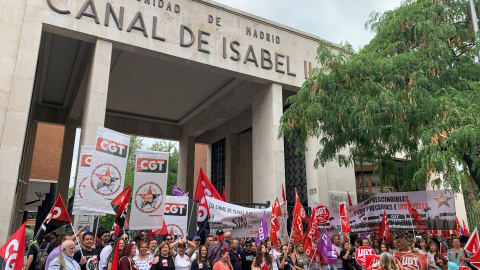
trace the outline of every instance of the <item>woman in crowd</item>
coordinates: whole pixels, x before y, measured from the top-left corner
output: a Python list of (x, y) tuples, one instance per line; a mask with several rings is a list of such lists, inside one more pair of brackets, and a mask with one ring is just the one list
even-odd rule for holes
[(280, 270), (294, 270), (294, 267), (293, 267), (296, 263), (294, 257), (290, 256), (288, 252), (288, 246), (286, 245), (282, 245), (281, 250), (282, 248), (282, 253), (278, 259), (277, 260), (277, 264)]
[(412, 249), (406, 239), (402, 238), (398, 239), (397, 240), (397, 248), (396, 252), (403, 253), (418, 253), (418, 251)]
[(460, 241), (457, 237), (452, 240), (452, 244), (453, 248), (449, 249), (447, 252), (448, 260), (458, 265), (460, 267), (465, 256), (465, 261), (464, 265), (468, 265), (466, 264), (470, 262), (471, 255), (469, 251), (464, 250), (461, 246)]
[(127, 244), (122, 252), (121, 256), (118, 263), (118, 270), (136, 270), (138, 269), (133, 260), (133, 256), (134, 258), (136, 254), (135, 244)]
[(427, 254), (428, 252), (428, 244), (427, 239), (423, 239), (423, 238), (417, 241), (418, 244), (416, 245), (417, 247), (417, 251), (421, 254)]
[(175, 264), (173, 258), (170, 254), (170, 247), (168, 243), (164, 242), (159, 245), (157, 255), (154, 260), (151, 270), (175, 270)]
[(266, 263), (268, 269), (271, 270), (273, 269), (271, 258), (267, 251), (266, 245), (262, 243), (260, 243), (257, 250), (256, 255), (252, 263), (252, 267), (251, 269), (257, 270), (261, 270)]
[(152, 263), (153, 265), (154, 257), (146, 252), (148, 252), (148, 246), (146, 242), (139, 240), (136, 244), (137, 248), (139, 252), (134, 258), (133, 256), (133, 261), (134, 261), (139, 270), (150, 270)]
[(447, 261), (441, 254), (438, 253), (434, 255), (434, 258), (437, 266), (437, 270), (458, 270), (459, 268), (460, 267), (456, 264), (452, 262)]
[(344, 241), (342, 245), (342, 249), (340, 255), (343, 262), (343, 268), (346, 270), (352, 270), (354, 269), (352, 257), (352, 252), (353, 248), (348, 241)]
[[(280, 251), (281, 246), (280, 245), (276, 246), (272, 244), (273, 248), (272, 249), (269, 253), (271, 257), (272, 260), (273, 270), (278, 270), (277, 259), (280, 257), (281, 253), (281, 249)], [(269, 242), (271, 242), (270, 240)]]
[(186, 243), (182, 242), (178, 244), (177, 249), (177, 253), (174, 257), (174, 261), (175, 267), (176, 270), (190, 270), (191, 264), (189, 256), (185, 253), (186, 249)]
[(207, 247), (203, 245), (199, 247), (199, 254), (196, 259), (192, 262), (191, 270), (210, 270), (212, 269), (212, 265), (211, 267), (208, 257), (208, 249), (206, 248)]
[(377, 254), (378, 254), (382, 253), (380, 251), (380, 241), (379, 243), (378, 239), (374, 239), (373, 242), (373, 247), (372, 247)]
[(379, 268), (383, 270), (394, 270), (399, 269), (399, 268), (396, 263), (394, 257), (389, 253), (385, 252), (380, 255)]
[(114, 258), (115, 250), (118, 242), (119, 250), (118, 254), (121, 255), (125, 247), (125, 241), (121, 238), (119, 238), (115, 243), (113, 246), (113, 250), (109, 255), (107, 261), (107, 270), (111, 270), (112, 265), (113, 261), (113, 256)]
[(298, 242), (296, 246), (296, 259), (297, 263), (294, 267), (298, 270), (304, 270), (304, 269), (305, 264), (308, 268), (309, 260), (305, 253), (304, 252), (304, 246), (302, 242)]
[(380, 253), (388, 252), (388, 249), (386, 243), (382, 243), (380, 246), (380, 248), (379, 252), (376, 253), (378, 254), (382, 254)]
[(429, 250), (427, 254), (427, 262), (429, 269), (430, 270), (436, 270), (437, 268), (437, 266), (434, 258), (436, 254), (439, 254), (439, 249), (436, 242), (435, 241), (431, 241), (429, 246)]
[(229, 253), (227, 248), (223, 248), (221, 251), (221, 257), (219, 261), (217, 261), (213, 267), (213, 270), (232, 270), (233, 268), (231, 264), (230, 263), (229, 257)]

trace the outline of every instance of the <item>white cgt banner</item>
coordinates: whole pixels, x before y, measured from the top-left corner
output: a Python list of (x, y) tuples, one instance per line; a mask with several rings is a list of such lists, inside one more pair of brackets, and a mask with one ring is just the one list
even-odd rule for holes
[[(270, 229), (270, 223), (272, 208), (260, 209), (249, 208), (236, 205), (217, 200), (212, 197), (206, 197), (209, 206), (210, 216), (213, 227), (213, 234), (218, 229), (222, 229), (225, 231), (231, 231), (233, 237), (257, 237), (264, 211), (265, 212), (269, 231)], [(287, 212), (287, 203), (283, 201), (280, 205), (283, 214)], [(284, 216), (279, 218), (280, 226), (285, 228), (285, 223)], [(289, 237), (286, 235), (282, 235), (280, 230), (277, 235), (279, 238), (284, 237)]]
[(128, 155), (128, 151), (130, 140), (130, 136), (102, 127), (98, 127), (96, 141), (92, 155), (91, 170), (90, 176), (88, 177), (85, 190), (81, 207), (82, 210), (98, 213), (102, 212), (109, 214), (115, 214), (110, 206), (110, 202), (123, 190)]
[(130, 229), (134, 230), (145, 229), (156, 229), (162, 226), (163, 223), (168, 175), (168, 167), (169, 153), (141, 150), (136, 149), (136, 163), (134, 185), (132, 197), (132, 203), (130, 220), (129, 225)]
[(93, 146), (81, 146), (80, 153), (80, 159), (78, 163), (77, 176), (76, 174), (75, 189), (74, 202), (72, 212), (72, 214), (77, 215), (92, 215), (96, 213), (94, 212), (87, 211), (81, 209), (83, 202), (83, 194), (85, 193), (85, 189), (88, 182), (88, 178), (91, 172), (91, 166), (90, 168), (91, 163), (93, 150)]
[[(164, 217), (168, 232), (173, 231), (175, 236), (180, 236), (185, 238), (188, 231), (187, 225), (188, 221), (188, 202), (189, 198), (181, 196), (166, 196), (166, 200), (165, 207)], [(157, 229), (161, 228), (159, 226)]]

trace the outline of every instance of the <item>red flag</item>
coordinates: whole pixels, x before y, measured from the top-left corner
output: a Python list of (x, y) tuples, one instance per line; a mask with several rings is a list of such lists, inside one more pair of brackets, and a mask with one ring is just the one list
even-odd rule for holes
[(350, 195), (348, 191), (347, 192), (349, 204), (349, 206), (352, 206), (352, 203)]
[(65, 226), (71, 223), (71, 220), (66, 209), (66, 208), (60, 195), (59, 195), (55, 203), (46, 217), (44, 221), (41, 226), (40, 230), (38, 231), (37, 236), (42, 230), (45, 235), (60, 228)]
[(169, 234), (172, 236), (174, 236), (173, 226), (170, 230)]
[(194, 198), (195, 201), (200, 200), (202, 196), (201, 195), (200, 191), (206, 195), (204, 196), (212, 197), (218, 200), (222, 200), (222, 198), (219, 194), (218, 192), (213, 185), (204, 172), (202, 168), (200, 168), (199, 176), (198, 178), (196, 190)]
[(166, 223), (165, 224), (165, 220), (163, 220), (163, 222), (162, 229), (157, 233), (155, 233), (161, 235), (165, 235), (169, 234)]
[(480, 240), (477, 229), (475, 227), (475, 229), (472, 233), (468, 241), (465, 246), (465, 250), (469, 251), (471, 254), (471, 259), (470, 263), (474, 265), (475, 267), (480, 268)]
[(283, 183), (282, 186), (282, 199), (284, 203), (286, 200), (286, 198)]
[(112, 263), (111, 270), (116, 270), (118, 269), (119, 253), (120, 253), (119, 250), (119, 245), (120, 241), (117, 241), (117, 242), (114, 255)]
[(382, 221), (379, 232), (379, 239), (381, 239), (385, 238), (387, 242), (390, 242), (390, 230), (386, 213), (385, 209), (384, 211)]
[(278, 198), (276, 198), (275, 202), (272, 208), (271, 223), (270, 235), (270, 239), (276, 247), (277, 246), (279, 245), (278, 240), (277, 233), (279, 229), (280, 231), (280, 225), (278, 220), (278, 216), (282, 216), (282, 214), (279, 203)]
[[(199, 190), (199, 184), (200, 182), (197, 183), (197, 188), (199, 201), (197, 213), (197, 235), (201, 236), (202, 243), (206, 238), (210, 232), (209, 221), (209, 207), (207, 202), (207, 198), (205, 193), (206, 189), (200, 188)], [(203, 171), (201, 171), (199, 175), (202, 175)], [(199, 182), (200, 180), (200, 176), (199, 177)]]
[(470, 232), (469, 231), (467, 226), (466, 225), (465, 220), (463, 220), (463, 229), (466, 237), (467, 236), (471, 236)]
[(24, 259), (25, 243), (25, 239), (26, 221), (8, 240), (0, 249), (0, 268), (7, 270), (23, 270)]
[(130, 196), (130, 185), (128, 185), (118, 196), (111, 201), (111, 205), (116, 214), (115, 218), (114, 231), (114, 235), (117, 236), (125, 225), (125, 221), (127, 214), (128, 204)]
[(421, 223), (425, 222), (423, 220), (416, 209), (412, 207), (412, 206), (407, 196), (405, 196), (405, 197), (407, 204), (409, 213), (412, 217), (414, 222), (417, 223)]
[(445, 258), (447, 261), (448, 259), (448, 257), (444, 247), (443, 244), (440, 244), (440, 252), (444, 259)]
[(306, 219), (306, 214), (300, 201), (298, 195), (297, 190), (296, 192), (296, 196), (294, 208), (294, 217), (292, 227), (293, 225), (293, 234), (295, 241), (296, 242), (297, 242), (301, 241), (303, 237), (302, 210), (305, 217)]
[(340, 210), (341, 226), (342, 232), (346, 234), (350, 233), (351, 229), (349, 224), (349, 220), (348, 215), (346, 204), (345, 202), (341, 202), (340, 205)]
[(222, 199), (225, 203), (226, 202), (225, 187), (226, 186), (223, 186)]
[(461, 232), (461, 227), (460, 223), (458, 219), (458, 217), (456, 217), (456, 234), (458, 237), (462, 235)]
[(261, 270), (268, 270), (268, 266), (267, 263), (264, 263), (264, 264)]

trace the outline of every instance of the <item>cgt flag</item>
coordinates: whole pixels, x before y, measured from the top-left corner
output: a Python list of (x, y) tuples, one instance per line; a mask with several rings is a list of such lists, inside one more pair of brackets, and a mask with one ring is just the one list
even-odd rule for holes
[(222, 197), (220, 196), (218, 192), (213, 185), (204, 172), (202, 168), (200, 168), (199, 176), (198, 178), (197, 185), (194, 198), (194, 201), (199, 201), (202, 197), (204, 195), (210, 197), (212, 197), (218, 200), (222, 200), (223, 201)]
[(385, 209), (383, 215), (383, 216), (378, 238), (380, 239), (384, 239), (388, 242), (390, 242), (390, 229)]
[[(198, 210), (197, 215), (197, 234), (201, 239), (201, 243), (203, 244), (210, 233), (210, 227), (209, 223), (210, 217), (209, 207), (207, 201), (205, 192), (207, 189), (203, 187), (202, 183), (205, 179), (209, 181), (202, 169), (200, 169), (199, 180), (197, 183), (197, 188), (195, 198), (199, 200)], [(213, 190), (216, 191), (212, 186)]]
[(112, 207), (114, 212), (116, 213), (115, 220), (114, 228), (115, 228), (114, 232), (114, 236), (118, 236), (125, 224), (126, 215), (127, 215), (128, 204), (130, 196), (130, 185), (129, 185), (114, 199), (110, 203)]
[(260, 225), (260, 226), (256, 240), (256, 245), (257, 245), (261, 242), (266, 240), (268, 237), (268, 225), (266, 219), (266, 215), (265, 210)]
[(25, 243), (25, 239), (26, 221), (11, 237), (0, 249), (0, 270), (23, 270), (24, 259)]
[(69, 216), (63, 201), (60, 195), (59, 195), (55, 203), (46, 217), (39, 230), (35, 238), (37, 238), (42, 231), (44, 235), (63, 227), (71, 223), (71, 220)]

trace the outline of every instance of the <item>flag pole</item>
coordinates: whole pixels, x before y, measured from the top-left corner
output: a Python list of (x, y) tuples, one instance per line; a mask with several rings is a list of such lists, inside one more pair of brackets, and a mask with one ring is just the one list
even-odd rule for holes
[(79, 245), (80, 249), (79, 249), (83, 258), (84, 255), (83, 254), (82, 248), (80, 244), (80, 242), (77, 235), (76, 236), (76, 232), (74, 228), (72, 223), (70, 223), (73, 233), (74, 231), (74, 236), (75, 236), (77, 241), (77, 245)]
[(190, 211), (190, 215), (187, 225), (187, 235), (188, 233), (188, 232), (191, 221), (193, 214), (193, 210), (195, 206), (195, 202), (196, 201), (192, 200), (192, 206), (190, 210), (192, 211)]

